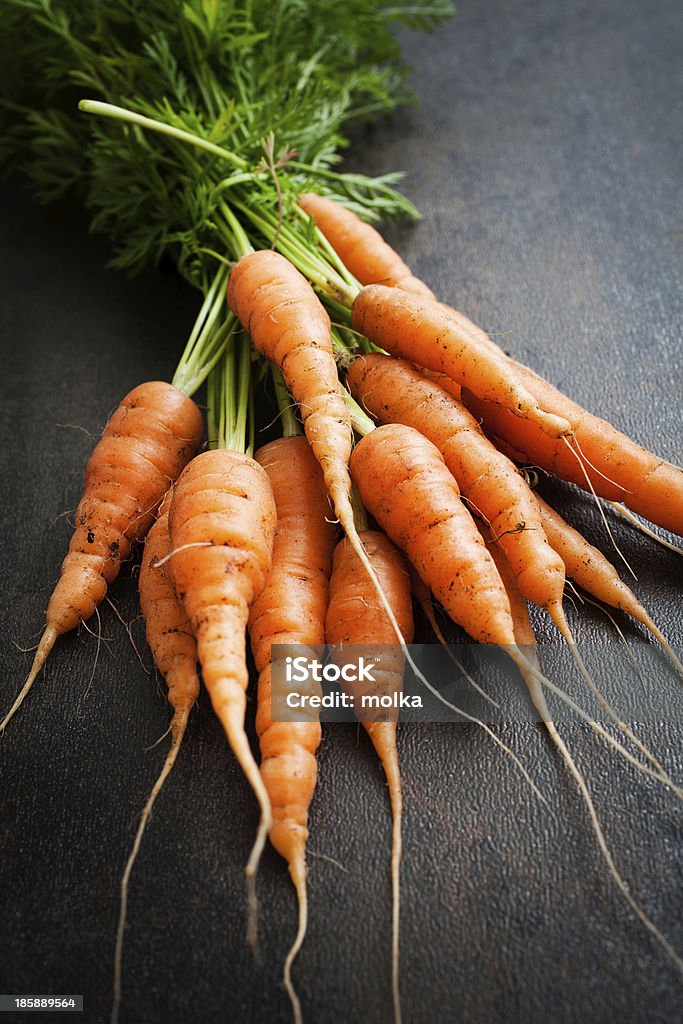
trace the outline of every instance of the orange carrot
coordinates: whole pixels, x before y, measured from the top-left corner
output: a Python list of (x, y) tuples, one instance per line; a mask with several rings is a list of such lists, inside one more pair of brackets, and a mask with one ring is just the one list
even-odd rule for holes
[(414, 428), (389, 423), (374, 430), (358, 443), (351, 457), (351, 472), (363, 503), (392, 540), (406, 553), (419, 574), (452, 618), (476, 640), (484, 643), (515, 644), (508, 600), (492, 559), (468, 511), (461, 502), (457, 483), (448, 470), (438, 449)]
[(330, 320), (306, 279), (283, 257), (271, 250), (251, 252), (242, 258), (231, 271), (228, 286), (228, 304), (248, 331), (258, 351), (278, 367), (289, 391), (299, 406), (306, 436), (322, 469), (327, 491), (337, 517), (378, 591), (379, 597), (401, 641), (400, 632), (391, 607), (381, 593), (377, 578), (359, 539), (353, 516), (348, 465), (353, 436), (350, 418), (338, 378), (330, 331)]
[(124, 398), (108, 422), (90, 458), (85, 471), (84, 492), (76, 511), (76, 527), (61, 569), (61, 576), (51, 596), (46, 613), (46, 626), (25, 684), (0, 726), (1, 733), (23, 701), (58, 637), (90, 618), (105, 596), (108, 587), (118, 575), (121, 565), (129, 556), (133, 543), (142, 540), (153, 522), (159, 504), (168, 488), (198, 449), (204, 431), (200, 410), (188, 396), (171, 385), (163, 382), (148, 382), (137, 387)]
[(318, 228), (330, 243), (348, 270), (363, 285), (379, 283), (434, 298), (433, 294), (427, 285), (414, 276), (398, 254), (387, 244), (376, 229), (362, 220), (354, 213), (330, 198), (307, 192), (299, 197), (299, 205), (314, 221)]
[(188, 616), (196, 639), (204, 682), (230, 744), (261, 806), (261, 822), (257, 840), (246, 870), (250, 886), (250, 939), (255, 937), (253, 881), (265, 837), (272, 824), (270, 802), (244, 730), (248, 678), (245, 635), (251, 605), (263, 588), (270, 568), (276, 513), (270, 483), (264, 469), (242, 452), (222, 448), (202, 453), (185, 468), (175, 487), (169, 515), (172, 556), (170, 563), (174, 586)]
[(485, 400), (499, 404), (524, 421), (528, 420), (553, 438), (560, 438), (572, 431), (567, 419), (544, 410), (529, 391), (519, 384), (505, 356), (493, 347), (485, 347), (442, 306), (433, 300), (381, 285), (371, 285), (364, 288), (355, 299), (352, 309), (353, 326), (380, 347), (431, 370), (444, 373)]
[(443, 392), (440, 386), (426, 379), (406, 362), (379, 354), (371, 354), (356, 359), (347, 372), (347, 379), (356, 401), (381, 423), (403, 423), (416, 429), (437, 447), (470, 507), (486, 519), (496, 542), (502, 546), (512, 566), (523, 595), (554, 614), (561, 605), (565, 580), (563, 562), (547, 542), (535, 497), (513, 464), (488, 441), (474, 418), (462, 404)]
[(249, 623), (252, 650), (259, 675), (256, 725), (261, 751), (261, 775), (271, 802), (273, 821), (269, 836), (274, 847), (286, 859), (299, 903), (299, 929), (284, 965), (284, 981), (298, 1021), (301, 1016), (300, 1004), (291, 982), (291, 966), (304, 940), (307, 922), (306, 857), (308, 811), (317, 780), (316, 752), (322, 735), (317, 713), (310, 708), (308, 721), (282, 722), (272, 721), (272, 676), (279, 671), (272, 657), (271, 644), (324, 645), (329, 581), (336, 530), (329, 516), (329, 507), (322, 473), (305, 436), (288, 436), (268, 444), (257, 452), (254, 459), (265, 469), (273, 491), (277, 515), (271, 570), (264, 588), (252, 605)]
[[(382, 694), (391, 695), (401, 692), (404, 667), (403, 651), (396, 643), (395, 632), (374, 589), (369, 584), (368, 576), (348, 540), (343, 538), (335, 549), (326, 632), (332, 660), (344, 664), (343, 644), (382, 645), (381, 663), (375, 670), (376, 690)], [(400, 881), (402, 798), (397, 746), (397, 721), (374, 722), (363, 719), (363, 724), (379, 757), (387, 779), (392, 810), (393, 828), (391, 867), (393, 898), (392, 956), (392, 989), (395, 1021), (400, 1023), (399, 955)], [(376, 531), (363, 530), (360, 535), (365, 549), (377, 573), (382, 589), (393, 609), (405, 641), (411, 643), (413, 636), (413, 624), (410, 581), (402, 556), (384, 535)]]
[[(457, 484), (448, 470), (438, 449), (417, 431), (404, 425), (388, 424), (369, 432), (355, 448), (350, 463), (351, 472), (363, 503), (394, 542), (405, 551), (416, 570), (452, 619), (461, 626), (477, 641), (502, 645), (518, 667), (536, 674), (540, 683), (557, 693), (555, 685), (538, 674), (515, 645), (515, 636), (508, 597), (490, 553), (467, 511), (460, 501)], [(680, 792), (656, 759), (618, 718), (585, 672), (584, 677), (604, 709), (648, 758), (653, 767), (646, 766), (632, 756), (598, 724), (590, 720), (594, 728), (628, 760), (675, 791)], [(567, 697), (566, 701), (582, 718), (588, 716)]]
[(471, 388), (464, 392), (463, 399), (488, 433), (501, 438), (524, 455), (526, 461), (589, 490), (587, 476), (595, 493), (607, 499), (624, 503), (635, 512), (675, 533), (683, 534), (683, 472), (640, 446), (607, 422), (587, 412), (526, 367), (513, 364), (523, 384), (545, 408), (551, 409), (571, 422), (574, 435), (571, 449), (565, 442), (553, 440), (531, 423), (512, 416), (504, 409), (475, 395)]
[(199, 694), (196, 645), (189, 621), (176, 595), (168, 573), (167, 559), (171, 550), (168, 521), (171, 493), (170, 489), (161, 505), (158, 517), (146, 536), (139, 577), (140, 606), (146, 625), (146, 636), (156, 667), (164, 678), (168, 688), (167, 699), (173, 710), (170, 726), (171, 745), (158, 778), (143, 809), (131, 852), (122, 877), (120, 907), (114, 961), (114, 998), (111, 1018), (112, 1024), (116, 1024), (121, 998), (122, 960), (129, 882), (145, 829), (155, 801), (175, 763), (187, 726), (190, 712)]

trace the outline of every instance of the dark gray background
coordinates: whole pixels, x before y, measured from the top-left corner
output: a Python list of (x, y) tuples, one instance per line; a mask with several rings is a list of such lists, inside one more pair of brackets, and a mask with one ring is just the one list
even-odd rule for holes
[[(405, 190), (425, 215), (418, 227), (389, 232), (409, 263), (442, 297), (503, 338), (504, 346), (664, 457), (680, 462), (680, 221), (677, 217), (681, 125), (680, 12), (669, 0), (462, 2), (455, 20), (430, 38), (405, 38), (421, 105), (357, 135), (352, 165), (370, 172), (406, 169)], [(578, 793), (538, 725), (501, 727), (500, 735), (523, 758), (551, 805), (540, 806), (511, 765), (476, 727), (404, 727), (400, 739), (406, 804), (402, 931), (402, 990), (406, 1022), (673, 1021), (681, 998), (680, 975), (626, 907), (598, 855)], [(105, 268), (107, 245), (90, 235), (79, 208), (40, 209), (14, 183), (4, 190), (2, 222), (2, 489), (2, 709), (9, 705), (27, 669), (47, 598), (69, 538), (64, 512), (77, 504), (83, 465), (109, 412), (128, 389), (144, 379), (169, 377), (197, 308), (196, 296), (172, 274), (152, 273), (132, 282)], [(0, 992), (84, 993), (87, 1021), (108, 1019), (119, 880), (140, 809), (162, 761), (165, 747), (148, 748), (165, 730), (169, 713), (160, 687), (145, 675), (110, 607), (101, 610), (102, 650), (87, 629), (60, 642), (33, 693), (0, 742), (1, 885)], [(255, 963), (244, 942), (244, 868), (257, 824), (256, 805), (203, 696), (175, 771), (158, 803), (131, 884), (122, 1021), (290, 1021), (289, 1007), (278, 978), (295, 923), (295, 903), (283, 862), (269, 849), (260, 874), (262, 964)], [(327, 728), (320, 754), (320, 782), (311, 813), (310, 932), (294, 973), (308, 1022), (389, 1022), (390, 823), (384, 782), (366, 738), (351, 725)], [(563, 731), (588, 779), (613, 852), (635, 896), (681, 950), (680, 818), (673, 798), (609, 754), (578, 724)], [(618, 526), (619, 540), (640, 574), (636, 589), (673, 640), (682, 641), (676, 557)], [(607, 551), (594, 508), (568, 486), (544, 488)], [(680, 773), (680, 730), (664, 722), (641, 730), (671, 769)], [(610, 626), (598, 611), (585, 607), (570, 616), (580, 640), (600, 641)], [(134, 583), (127, 572), (110, 593), (126, 621), (138, 616)], [(538, 615), (539, 637), (555, 639)]]

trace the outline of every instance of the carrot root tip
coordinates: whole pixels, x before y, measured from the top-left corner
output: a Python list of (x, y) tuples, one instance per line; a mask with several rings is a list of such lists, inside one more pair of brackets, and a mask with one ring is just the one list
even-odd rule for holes
[(30, 671), (22, 688), (9, 711), (0, 724), (0, 735), (3, 733), (8, 723), (20, 707), (32, 686), (35, 679), (45, 663), (56, 641), (58, 634), (55, 628), (48, 626), (42, 636), (33, 661)]

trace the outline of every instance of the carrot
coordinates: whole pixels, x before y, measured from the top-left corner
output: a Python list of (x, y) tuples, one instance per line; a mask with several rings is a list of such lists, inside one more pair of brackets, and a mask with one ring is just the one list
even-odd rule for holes
[[(558, 688), (534, 669), (517, 647), (508, 597), (490, 553), (460, 498), (457, 483), (448, 470), (438, 449), (414, 428), (388, 423), (368, 433), (355, 448), (349, 465), (362, 501), (388, 535), (406, 554), (420, 576), (454, 621), (460, 625), (478, 642), (501, 644), (520, 670), (531, 671), (543, 685), (557, 693)], [(636, 740), (654, 767), (643, 765), (592, 719), (588, 719), (594, 728), (628, 760), (675, 791), (680, 792), (653, 756)], [(608, 714), (617, 718), (593, 685), (592, 690)], [(583, 718), (587, 719), (585, 712), (563, 695), (563, 699)], [(635, 739), (626, 725), (616, 720), (631, 739)]]
[[(381, 654), (381, 662), (375, 672), (377, 688), (383, 694), (392, 695), (402, 690), (404, 663), (401, 648), (397, 645), (394, 630), (351, 544), (345, 537), (335, 548), (326, 626), (326, 635), (332, 660), (344, 664), (343, 644), (388, 646)], [(392, 810), (393, 826), (391, 864), (393, 899), (392, 950), (392, 991), (395, 1021), (400, 1023), (399, 955), (400, 881), (402, 802), (401, 784), (397, 746), (397, 721), (372, 722), (363, 720), (363, 724), (379, 757), (387, 779)], [(402, 556), (384, 535), (376, 531), (363, 530), (360, 535), (365, 549), (374, 567), (383, 590), (393, 609), (405, 641), (411, 643), (413, 636), (413, 625), (410, 582)]]
[(231, 272), (228, 283), (228, 303), (251, 336), (257, 350), (278, 367), (289, 391), (299, 406), (307, 439), (322, 469), (327, 491), (338, 519), (374, 584), (399, 640), (403, 643), (393, 611), (383, 594), (371, 564), (364, 551), (354, 522), (348, 465), (353, 437), (351, 422), (337, 374), (328, 316), (306, 279), (282, 256), (271, 250), (261, 250), (244, 255)]
[(436, 445), (471, 507), (486, 519), (491, 527), (495, 544), (500, 543), (513, 569), (523, 595), (546, 609), (567, 643), (581, 675), (602, 706), (634, 740), (646, 756), (650, 756), (631, 732), (613, 713), (597, 689), (575, 645), (562, 605), (565, 580), (564, 563), (547, 540), (535, 497), (515, 466), (486, 439), (473, 417), (462, 405), (404, 362), (377, 353), (357, 359), (349, 370), (348, 379), (355, 397), (381, 422), (399, 422), (412, 426)]
[(318, 228), (330, 243), (348, 270), (363, 285), (379, 283), (423, 295), (433, 299), (434, 295), (427, 285), (414, 276), (398, 254), (387, 244), (376, 229), (362, 220), (354, 213), (332, 199), (311, 192), (299, 196), (299, 207), (314, 220)]
[(144, 806), (130, 855), (127, 861), (121, 884), (120, 909), (114, 959), (114, 997), (111, 1018), (112, 1024), (117, 1023), (121, 998), (122, 957), (130, 877), (154, 803), (175, 763), (188, 722), (190, 712), (199, 694), (196, 645), (187, 616), (177, 598), (165, 564), (171, 549), (168, 521), (171, 493), (169, 489), (161, 505), (157, 519), (146, 536), (139, 578), (140, 607), (146, 624), (146, 636), (157, 669), (165, 679), (168, 689), (167, 699), (173, 710), (170, 726), (171, 744), (161, 771)]
[[(175, 486), (169, 517), (172, 555), (171, 568), (174, 586), (188, 616), (196, 641), (203, 679), (216, 714), (222, 725), (232, 748), (261, 806), (263, 834), (272, 826), (269, 799), (250, 748), (244, 728), (248, 674), (246, 662), (245, 633), (251, 605), (264, 586), (270, 567), (276, 513), (270, 484), (264, 470), (248, 456), (238, 451), (220, 449), (200, 453), (184, 470)], [(253, 877), (262, 843), (248, 866), (248, 876)]]
[(148, 382), (138, 386), (125, 396), (108, 422), (88, 462), (85, 473), (84, 492), (75, 514), (76, 525), (58, 582), (48, 603), (45, 628), (24, 686), (0, 726), (0, 734), (20, 706), (58, 638), (90, 618), (106, 595), (107, 589), (117, 576), (121, 565), (129, 557), (133, 543), (142, 540), (153, 522), (159, 504), (168, 488), (198, 449), (203, 432), (202, 417), (196, 405), (185, 393), (165, 382)]
[[(648, 917), (633, 897), (615, 864), (606, 842), (598, 816), (584, 777), (578, 768), (569, 750), (559, 734), (556, 726), (552, 719), (542, 688), (535, 673), (530, 672), (520, 665), (520, 670), (527, 685), (531, 698), (552, 741), (565, 762), (581, 793), (602, 856), (617, 887), (637, 917), (652, 934), (679, 968), (683, 968), (683, 961), (660, 931)], [(538, 667), (536, 640), (529, 617), (526, 602), (520, 590), (511, 567), (501, 549), (492, 543), (490, 549), (509, 598), (516, 642), (524, 651), (531, 666)], [(478, 526), (486, 542), (491, 542), (491, 533), (484, 527)]]
[(576, 646), (562, 606), (565, 577), (563, 561), (548, 542), (534, 495), (513, 464), (484, 437), (476, 422), (463, 406), (405, 363), (377, 354), (357, 359), (349, 371), (348, 378), (355, 396), (377, 418), (384, 422), (396, 421), (413, 426), (436, 445), (471, 506), (490, 522), (495, 543), (500, 542), (513, 569), (522, 593), (547, 611), (568, 645), (579, 672), (595, 697), (606, 712), (660, 771), (660, 764), (609, 706), (596, 686)]
[(251, 645), (259, 677), (256, 725), (261, 751), (261, 775), (270, 799), (273, 815), (270, 838), (274, 848), (286, 859), (299, 902), (299, 927), (284, 966), (284, 982), (298, 1022), (301, 1018), (300, 1004), (291, 981), (291, 966), (304, 940), (307, 925), (306, 854), (308, 811), (317, 780), (316, 752), (322, 736), (317, 714), (312, 710), (308, 721), (282, 722), (272, 721), (272, 675), (278, 671), (272, 657), (271, 644), (324, 645), (329, 581), (336, 530), (329, 518), (329, 506), (321, 470), (305, 437), (289, 435), (261, 448), (254, 457), (270, 480), (277, 512), (272, 565), (264, 588), (252, 605), (249, 622)]
[(524, 596), (555, 614), (561, 605), (564, 585), (564, 564), (547, 541), (535, 497), (515, 466), (488, 441), (474, 418), (465, 407), (405, 362), (380, 354), (370, 354), (356, 359), (347, 372), (347, 381), (356, 400), (380, 423), (402, 423), (417, 430), (437, 447), (470, 507), (485, 518), (497, 543), (503, 548), (513, 568), (519, 586)]
[(440, 304), (427, 298), (380, 285), (371, 285), (363, 288), (352, 305), (352, 326), (380, 347), (431, 370), (444, 373), (483, 399), (502, 405), (517, 418), (528, 420), (554, 439), (571, 433), (571, 426), (565, 418), (544, 410), (529, 391), (519, 384), (505, 356), (493, 347), (485, 347)]
[(635, 512), (677, 534), (683, 534), (683, 472), (640, 446), (607, 422), (583, 409), (526, 367), (513, 364), (525, 386), (544, 407), (571, 421), (576, 449), (543, 433), (533, 424), (512, 416), (499, 406), (483, 400), (469, 388), (463, 392), (463, 399), (488, 433), (501, 438), (525, 456), (524, 460), (609, 500), (622, 502)]
[(683, 673), (683, 667), (664, 636), (645, 609), (619, 576), (616, 570), (606, 557), (571, 526), (536, 493), (535, 498), (539, 506), (544, 529), (551, 545), (563, 560), (567, 575), (572, 578), (588, 593), (599, 600), (630, 615), (642, 624), (652, 633), (669, 655), (678, 671)]
[[(652, 454), (605, 421), (587, 412), (526, 367), (507, 356), (485, 332), (460, 312), (439, 302), (440, 309), (462, 334), (493, 358), (503, 359), (518, 384), (547, 412), (571, 423), (575, 448), (555, 440), (529, 417), (523, 419), (511, 408), (467, 385), (467, 404), (484, 423), (486, 430), (524, 452), (525, 460), (559, 476), (612, 501), (622, 502), (635, 512), (677, 534), (683, 534), (683, 473), (676, 467)], [(338, 204), (308, 194), (304, 208), (363, 286), (380, 282), (424, 295), (429, 291), (374, 229)], [(355, 259), (352, 267), (344, 258), (351, 244), (360, 246), (364, 228), (372, 232), (367, 241), (372, 253), (372, 263)], [(415, 359), (409, 342), (399, 349), (373, 337), (383, 347), (437, 372), (443, 369), (430, 360)], [(454, 393), (451, 385), (438, 381), (449, 393)], [(393, 270), (394, 266), (402, 268), (399, 274)]]
[(511, 645), (515, 643), (508, 600), (492, 559), (469, 513), (461, 502), (457, 483), (448, 470), (438, 449), (413, 427), (388, 423), (376, 429), (361, 440), (352, 453), (350, 469), (362, 501), (388, 535), (407, 555), (420, 576), (454, 620), (479, 642)]

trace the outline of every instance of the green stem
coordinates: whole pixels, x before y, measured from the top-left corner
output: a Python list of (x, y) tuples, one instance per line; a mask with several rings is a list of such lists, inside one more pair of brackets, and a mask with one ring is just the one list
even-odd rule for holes
[(223, 158), (242, 168), (248, 167), (248, 162), (234, 153), (194, 134), (161, 121), (156, 120), (115, 105), (99, 101), (86, 99), (79, 102), (78, 109), (86, 113), (102, 116), (132, 124), (151, 130), (189, 144)]
[(299, 435), (302, 433), (301, 427), (294, 411), (295, 405), (288, 391), (281, 373), (275, 365), (271, 363), (271, 371), (282, 428), (283, 436), (288, 437)]

